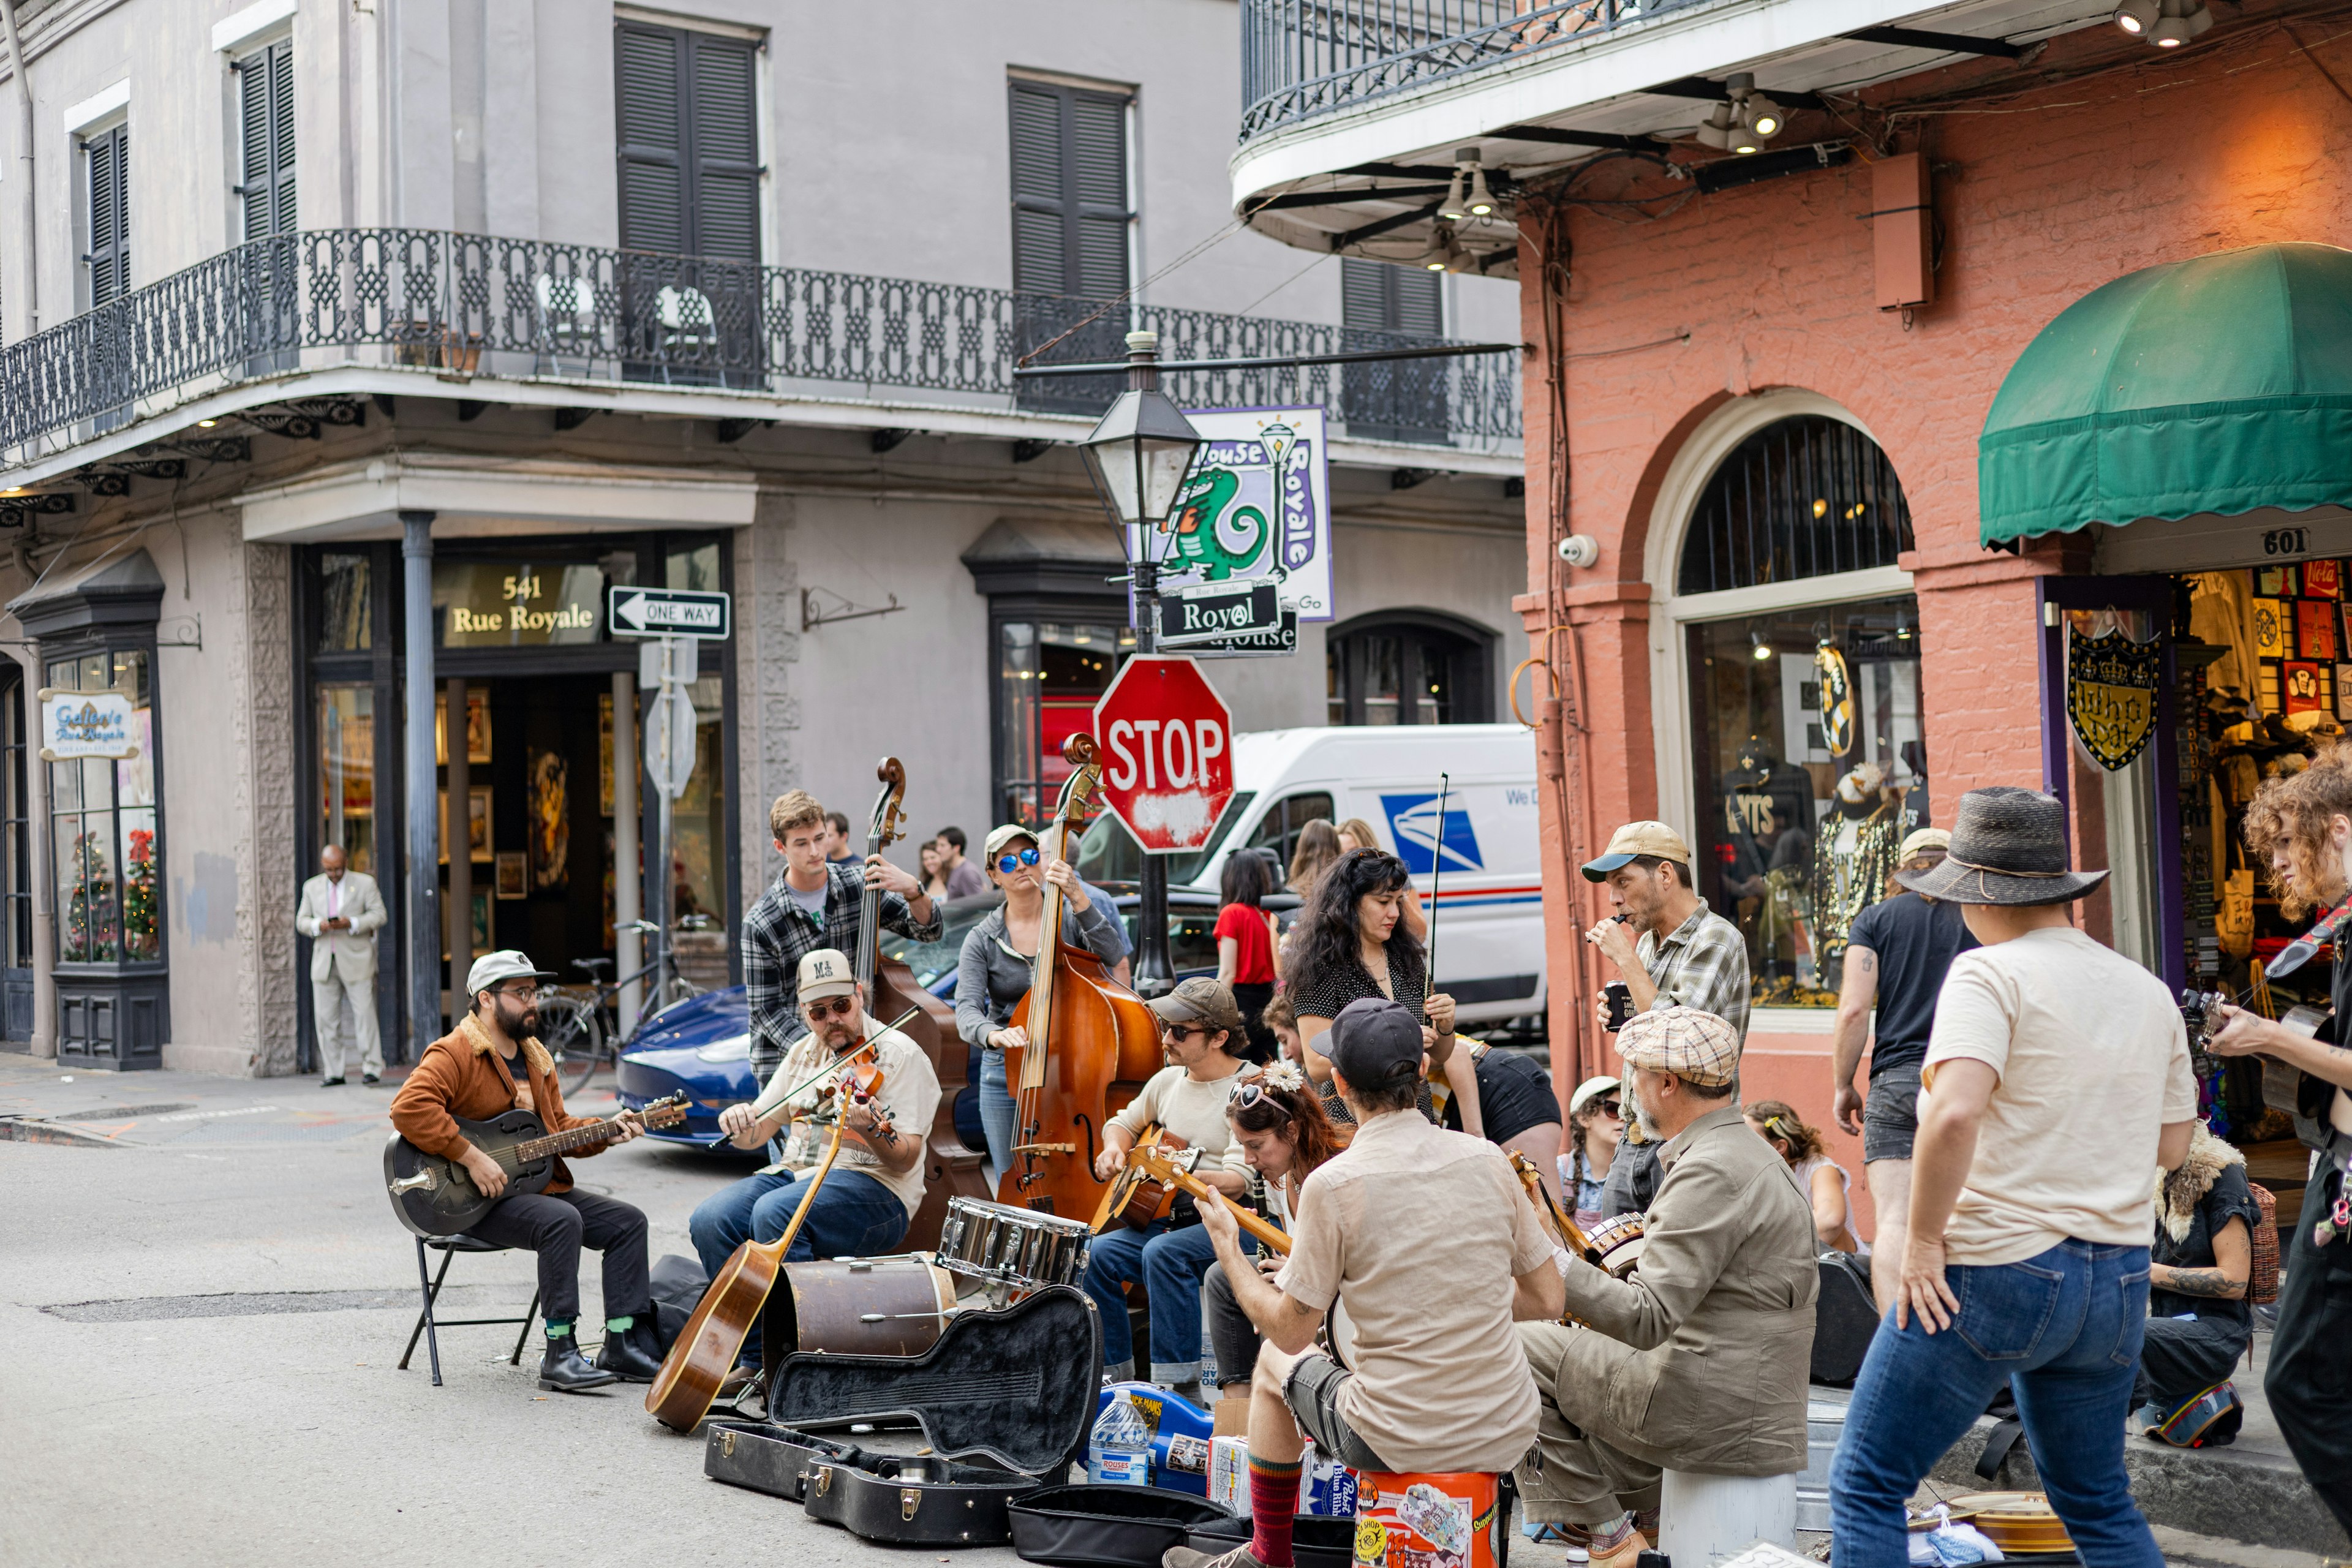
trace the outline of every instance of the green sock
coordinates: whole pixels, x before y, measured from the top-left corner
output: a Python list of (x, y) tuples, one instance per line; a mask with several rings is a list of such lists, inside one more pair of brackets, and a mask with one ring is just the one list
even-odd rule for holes
[(572, 1333), (572, 1325), (571, 1321), (550, 1320), (545, 1322), (544, 1331), (547, 1338), (551, 1340), (571, 1338)]
[(633, 1314), (608, 1319), (606, 1325), (608, 1331), (615, 1333), (625, 1333), (632, 1328), (635, 1321)]

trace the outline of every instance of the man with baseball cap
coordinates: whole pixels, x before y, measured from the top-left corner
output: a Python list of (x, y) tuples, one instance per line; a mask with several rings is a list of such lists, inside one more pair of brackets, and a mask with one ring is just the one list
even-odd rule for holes
[[(1637, 1012), (1658, 1006), (1685, 1005), (1716, 1015), (1731, 1025), (1737, 1043), (1744, 1044), (1750, 1005), (1750, 976), (1745, 941), (1736, 924), (1714, 913), (1696, 891), (1691, 850), (1678, 833), (1662, 821), (1636, 821), (1619, 827), (1602, 855), (1580, 868), (1587, 880), (1605, 884), (1618, 913), (1597, 923), (1585, 936), (1615, 965)], [(1603, 1206), (1605, 1215), (1645, 1210), (1660, 1179), (1655, 1150), (1630, 1138), (1612, 1165)], [(1596, 1017), (1606, 1029), (1606, 994), (1596, 997)]]
[[(501, 950), (477, 959), (465, 983), (472, 1005), (450, 1034), (432, 1043), (395, 1095), (389, 1112), (394, 1128), (416, 1148), (459, 1163), (483, 1195), (500, 1199), (469, 1233), (496, 1246), (535, 1252), (547, 1344), (539, 1378), (542, 1388), (575, 1393), (621, 1380), (651, 1381), (662, 1360), (654, 1333), (648, 1276), (646, 1215), (633, 1205), (575, 1188), (564, 1159), (558, 1158), (543, 1192), (503, 1196), (509, 1179), (498, 1163), (462, 1135), (455, 1118), (484, 1121), (516, 1108), (533, 1111), (549, 1132), (594, 1124), (597, 1119), (572, 1116), (564, 1108), (551, 1058), (536, 1037), (538, 986), (551, 976), (518, 950)], [(580, 1309), (577, 1258), (583, 1246), (603, 1253), (603, 1304), (607, 1315), (603, 1346), (593, 1366), (578, 1350), (574, 1328)], [(611, 1142), (627, 1142), (644, 1130), (635, 1111), (615, 1118)], [(572, 1160), (598, 1154), (604, 1145), (593, 1142), (571, 1152)]]
[[(689, 1217), (689, 1234), (706, 1270), (713, 1278), (739, 1247), (751, 1238), (772, 1243), (781, 1238), (807, 1191), (803, 1178), (821, 1163), (832, 1133), (811, 1120), (821, 1110), (838, 1116), (844, 1133), (840, 1151), (785, 1256), (789, 1260), (881, 1255), (897, 1248), (924, 1195), (923, 1155), (941, 1092), (930, 1062), (916, 1041), (868, 1016), (866, 992), (849, 958), (838, 949), (821, 948), (803, 954), (796, 969), (795, 990), (804, 1029), (753, 1101), (726, 1107), (719, 1123), (739, 1149), (759, 1149), (790, 1125), (779, 1161), (705, 1200)], [(752, 1325), (721, 1396), (735, 1394), (761, 1366), (761, 1329)], [(882, 1079), (862, 1101), (839, 1091), (842, 1076), (827, 1069), (868, 1065), (881, 1068)]]
[(2071, 907), (2108, 875), (2071, 869), (2069, 811), (2051, 794), (1998, 785), (1962, 795), (1945, 858), (1931, 869), (1896, 873), (1913, 891), (1958, 903), (1979, 947), (1952, 961), (1924, 1057), (1907, 1229), (1894, 1303), (1870, 1343), (1831, 1471), (1832, 1516), (1842, 1560), (1867, 1564), (1904, 1561), (1906, 1504), (1920, 1479), (2005, 1384), (2012, 1389), (2043, 1488), (2084, 1563), (2158, 1566), (2164, 1560), (2132, 1498), (2123, 1445), (2147, 1312), (2156, 1169), (2176, 1170), (2189, 1154), (2199, 1097), (2182, 1017), (2166, 984), (2074, 926)]
[[(1563, 1299), (1551, 1243), (1506, 1158), (1492, 1143), (1433, 1126), (1415, 1108), (1424, 1062), (1422, 1026), (1412, 1011), (1388, 998), (1360, 998), (1342, 1007), (1318, 1044), (1331, 1060), (1336, 1088), (1358, 1123), (1349, 1146), (1315, 1170), (1301, 1187), (1288, 1261), (1270, 1281), (1243, 1258), (1234, 1218), (1223, 1201), (1203, 1206), (1202, 1218), (1236, 1300), (1264, 1338), (1252, 1384), (1248, 1443), (1253, 1540), (1214, 1560), (1219, 1568), (1289, 1564), (1304, 1440), (1351, 1468), (1411, 1472), (1498, 1471), (1514, 1467), (1537, 1435), (1537, 1387), (1513, 1338), (1514, 1319), (1556, 1319)], [(1327, 1312), (1342, 1298), (1355, 1331), (1350, 1371), (1311, 1347)], [(1166, 1552), (1163, 1568), (1202, 1568), (1210, 1554), (1180, 1548)]]
[(1647, 1213), (1639, 1269), (1621, 1280), (1580, 1257), (1562, 1256), (1566, 1305), (1580, 1323), (1522, 1321), (1517, 1331), (1542, 1396), (1541, 1463), (1518, 1468), (1526, 1519), (1558, 1525), (1600, 1565), (1630, 1564), (1648, 1544), (1630, 1517), (1657, 1509), (1663, 1468), (1756, 1478), (1801, 1471), (1807, 1466), (1807, 1385), (1818, 1280), (1810, 1201), (1777, 1152), (1743, 1121), (1736, 1092), (1741, 1044), (1727, 1020), (1687, 1005), (1638, 1012), (1617, 1037), (1625, 1068), (1621, 1090), (1654, 1142), (1663, 1178)]
[[(1935, 1017), (1936, 1000), (1955, 956), (1979, 945), (1963, 921), (1959, 904), (1906, 889), (1865, 908), (1851, 927), (1833, 1036), (1833, 1115), (1847, 1132), (1862, 1134), (1867, 1181), (1878, 1227), (1870, 1261), (1874, 1294), (1882, 1313), (1892, 1303), (1902, 1260), (1921, 1068)], [(1896, 872), (1927, 872), (1941, 863), (1949, 848), (1949, 833), (1923, 827), (1907, 836), (1898, 850)], [(1867, 1101), (1852, 1083), (1865, 1044), (1871, 1052)]]
[[(1160, 1021), (1165, 1066), (1106, 1126), (1094, 1173), (1103, 1181), (1117, 1177), (1141, 1132), (1154, 1124), (1173, 1135), (1173, 1147), (1202, 1151), (1195, 1174), (1219, 1191), (1238, 1198), (1248, 1191), (1247, 1165), (1224, 1114), (1233, 1089), (1252, 1070), (1238, 1054), (1245, 1043), (1243, 1016), (1229, 988), (1210, 976), (1193, 976), (1149, 1005)], [(1133, 1375), (1133, 1349), (1122, 1286), (1140, 1279), (1150, 1295), (1151, 1380), (1174, 1389), (1199, 1380), (1201, 1287), (1214, 1250), (1192, 1199), (1179, 1194), (1171, 1215), (1138, 1229), (1123, 1225), (1107, 1229), (1093, 1238), (1084, 1286), (1101, 1309), (1106, 1372), (1116, 1380)]]

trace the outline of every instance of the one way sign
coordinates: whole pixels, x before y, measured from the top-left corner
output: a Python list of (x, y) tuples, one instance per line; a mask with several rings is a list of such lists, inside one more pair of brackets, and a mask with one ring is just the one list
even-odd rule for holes
[(731, 597), (721, 592), (613, 585), (608, 590), (608, 620), (614, 635), (633, 637), (679, 637), (725, 641), (731, 632)]

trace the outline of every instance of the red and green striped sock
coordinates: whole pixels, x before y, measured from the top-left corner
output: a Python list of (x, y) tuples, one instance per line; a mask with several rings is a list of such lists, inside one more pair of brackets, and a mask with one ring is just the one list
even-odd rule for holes
[(1293, 1533), (1303, 1461), (1274, 1462), (1253, 1455), (1248, 1465), (1253, 1527), (1251, 1554), (1266, 1568), (1293, 1568)]

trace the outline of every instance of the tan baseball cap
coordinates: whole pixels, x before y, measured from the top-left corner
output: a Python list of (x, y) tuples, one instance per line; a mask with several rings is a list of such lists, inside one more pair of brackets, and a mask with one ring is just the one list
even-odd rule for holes
[(1628, 1066), (1669, 1073), (1699, 1085), (1715, 1086), (1732, 1083), (1737, 1079), (1740, 1049), (1739, 1037), (1732, 1025), (1721, 1016), (1685, 1005), (1637, 1012), (1617, 1036), (1619, 1053)]
[(800, 1000), (819, 999), (854, 994), (856, 984), (855, 967), (850, 959), (841, 951), (828, 948), (811, 951), (801, 959), (797, 973), (797, 995)]
[(1038, 830), (1018, 824), (1003, 824), (991, 830), (984, 842), (982, 860), (985, 865), (992, 868), (995, 860), (1007, 846), (1024, 839), (1038, 844)]
[(1929, 851), (1940, 851), (1948, 853), (1951, 836), (1948, 831), (1932, 828), (1920, 828), (1908, 835), (1902, 842), (1897, 854), (1897, 865), (1908, 861), (1916, 856)]
[(1616, 830), (1603, 854), (1581, 867), (1583, 876), (1591, 882), (1602, 882), (1609, 874), (1642, 856), (1677, 862), (1687, 868), (1692, 863), (1692, 852), (1681, 836), (1666, 823), (1653, 820), (1626, 823)]

